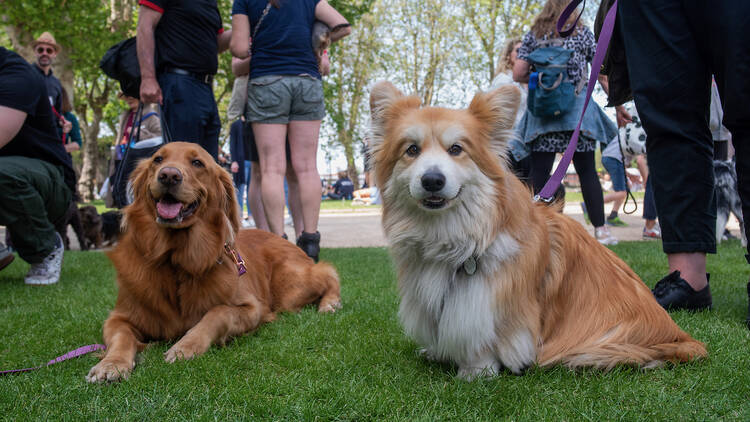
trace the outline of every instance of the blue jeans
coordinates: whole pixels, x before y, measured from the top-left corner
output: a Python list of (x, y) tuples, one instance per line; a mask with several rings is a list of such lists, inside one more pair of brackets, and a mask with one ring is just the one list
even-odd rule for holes
[(168, 73), (163, 73), (158, 76), (158, 80), (163, 96), (163, 107), (164, 119), (168, 127), (172, 140), (177, 141), (193, 142), (200, 145), (217, 160), (218, 154), (218, 142), (221, 125), (218, 110), (211, 85), (206, 84), (191, 76)]
[(602, 157), (601, 160), (602, 164), (605, 168), (609, 174), (613, 185), (613, 191), (618, 192), (626, 191), (627, 185), (624, 166), (622, 162), (612, 157)]
[(244, 164), (244, 177), (245, 183), (240, 185), (236, 187), (236, 191), (237, 200), (241, 210), (245, 204), (247, 207), (247, 215), (250, 216), (252, 215), (250, 205), (250, 199), (247, 190), (249, 186), (250, 182), (250, 177), (251, 173), (250, 170), (251, 162), (245, 159)]

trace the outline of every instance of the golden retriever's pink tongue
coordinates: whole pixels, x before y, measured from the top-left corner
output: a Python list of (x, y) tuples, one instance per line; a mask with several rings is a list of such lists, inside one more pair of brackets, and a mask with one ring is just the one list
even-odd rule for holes
[(166, 203), (163, 201), (158, 201), (157, 204), (157, 212), (159, 216), (165, 219), (172, 219), (176, 218), (179, 214), (183, 205), (179, 202), (175, 203)]

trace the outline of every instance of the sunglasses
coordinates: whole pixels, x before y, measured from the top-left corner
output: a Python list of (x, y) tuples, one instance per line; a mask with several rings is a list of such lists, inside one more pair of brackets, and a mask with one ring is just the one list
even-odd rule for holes
[(39, 46), (41, 47), (37, 47), (36, 52), (38, 54), (42, 54), (46, 52), (49, 55), (53, 54), (55, 51), (53, 48), (49, 47), (43, 47)]

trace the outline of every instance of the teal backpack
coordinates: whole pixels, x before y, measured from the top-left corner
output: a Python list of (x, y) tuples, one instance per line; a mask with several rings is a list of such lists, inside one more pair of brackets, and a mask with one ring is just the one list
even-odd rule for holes
[(531, 53), (526, 59), (533, 67), (533, 71), (529, 77), (527, 106), (530, 113), (537, 117), (544, 118), (555, 117), (563, 114), (572, 109), (575, 102), (576, 95), (578, 91), (570, 79), (567, 70), (568, 63), (574, 51), (562, 47), (562, 39), (552, 39), (539, 42), (542, 46)]

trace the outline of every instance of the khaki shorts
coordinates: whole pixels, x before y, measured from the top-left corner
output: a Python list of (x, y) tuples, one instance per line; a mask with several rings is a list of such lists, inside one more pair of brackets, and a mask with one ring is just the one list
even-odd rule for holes
[(323, 94), (322, 81), (309, 75), (290, 76), (268, 75), (251, 79), (248, 84), (248, 106), (246, 114), (247, 121), (256, 123), (285, 124), (295, 120), (302, 121), (312, 121), (321, 120), (325, 115), (325, 107)]

